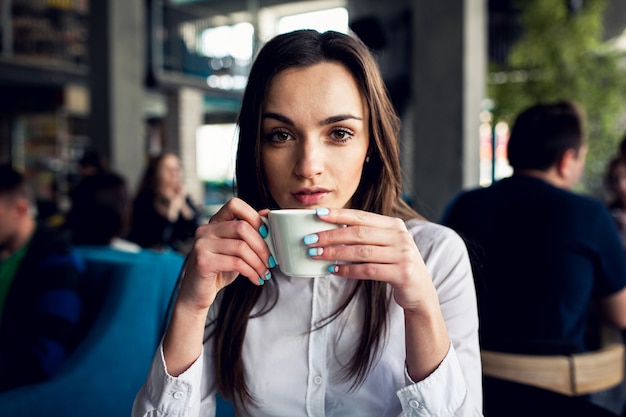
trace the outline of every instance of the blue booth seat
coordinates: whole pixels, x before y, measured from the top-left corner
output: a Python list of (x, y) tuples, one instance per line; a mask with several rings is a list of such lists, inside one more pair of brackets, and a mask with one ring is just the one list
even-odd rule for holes
[(175, 289), (178, 276), (184, 261), (183, 255), (172, 252), (159, 253), (145, 250), (140, 253), (128, 253), (108, 248), (82, 247), (77, 250), (84, 256), (86, 264), (85, 279), (86, 313), (84, 326), (84, 336), (69, 359), (52, 379), (44, 382), (17, 388), (0, 394), (0, 415), (7, 417), (106, 417), (117, 417), (130, 416), (135, 395), (144, 382), (153, 356), (161, 338), (171, 296)]

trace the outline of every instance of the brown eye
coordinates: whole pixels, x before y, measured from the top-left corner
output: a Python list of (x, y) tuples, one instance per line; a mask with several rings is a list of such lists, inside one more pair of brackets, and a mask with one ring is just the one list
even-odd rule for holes
[(266, 140), (273, 143), (283, 143), (285, 142), (293, 139), (293, 137), (289, 132), (281, 130), (271, 131), (267, 136), (266, 134)]
[(332, 131), (331, 136), (334, 141), (340, 142), (342, 143), (347, 141), (352, 138), (353, 134), (354, 133), (350, 131), (342, 128), (343, 129), (336, 129)]

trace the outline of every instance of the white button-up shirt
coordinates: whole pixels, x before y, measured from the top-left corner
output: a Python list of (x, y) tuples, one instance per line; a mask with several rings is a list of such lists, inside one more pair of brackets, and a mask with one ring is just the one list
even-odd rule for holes
[[(316, 417), (477, 416), (482, 415), (481, 365), (478, 338), (478, 321), (475, 290), (467, 251), (461, 238), (450, 229), (430, 222), (412, 220), (407, 223), (433, 280), (452, 344), (443, 362), (429, 377), (416, 383), (410, 380), (405, 368), (405, 333), (403, 309), (392, 300), (389, 315), (388, 335), (383, 348), (363, 384), (351, 391), (351, 381), (343, 378), (343, 366), (349, 362), (362, 325), (362, 299), (358, 296), (339, 317), (325, 326), (318, 328), (320, 321), (332, 314), (355, 284), (353, 280), (332, 276), (311, 279), (286, 277), (275, 268), (273, 275), (280, 293), (277, 303), (270, 312), (249, 320), (243, 350), (246, 381), (257, 402), (249, 408), (252, 416)], [(213, 340), (208, 340), (204, 346), (203, 353), (189, 369), (177, 377), (168, 376), (160, 345), (155, 357), (146, 383), (136, 397), (132, 416), (185, 416), (194, 417), (215, 416), (215, 394), (212, 358)], [(276, 291), (275, 287), (266, 284), (264, 291)], [(209, 321), (218, 309), (211, 308)]]

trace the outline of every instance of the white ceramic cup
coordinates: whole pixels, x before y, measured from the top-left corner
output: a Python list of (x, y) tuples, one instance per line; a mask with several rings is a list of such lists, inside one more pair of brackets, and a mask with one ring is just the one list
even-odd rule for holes
[(268, 230), (268, 235), (265, 239), (270, 251), (281, 271), (285, 274), (291, 276), (308, 278), (329, 275), (327, 267), (333, 263), (327, 260), (314, 260), (308, 254), (308, 248), (304, 243), (303, 238), (307, 235), (327, 230), (339, 228), (340, 225), (328, 223), (319, 219), (314, 209), (282, 209), (269, 211), (268, 218), (261, 217)]

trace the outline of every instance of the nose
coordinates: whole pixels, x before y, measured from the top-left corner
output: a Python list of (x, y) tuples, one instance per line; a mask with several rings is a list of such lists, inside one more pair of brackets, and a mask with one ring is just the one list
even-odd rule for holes
[(299, 143), (296, 155), (295, 174), (300, 177), (305, 178), (313, 178), (319, 175), (323, 172), (324, 162), (323, 145), (317, 141), (312, 139), (306, 139)]

